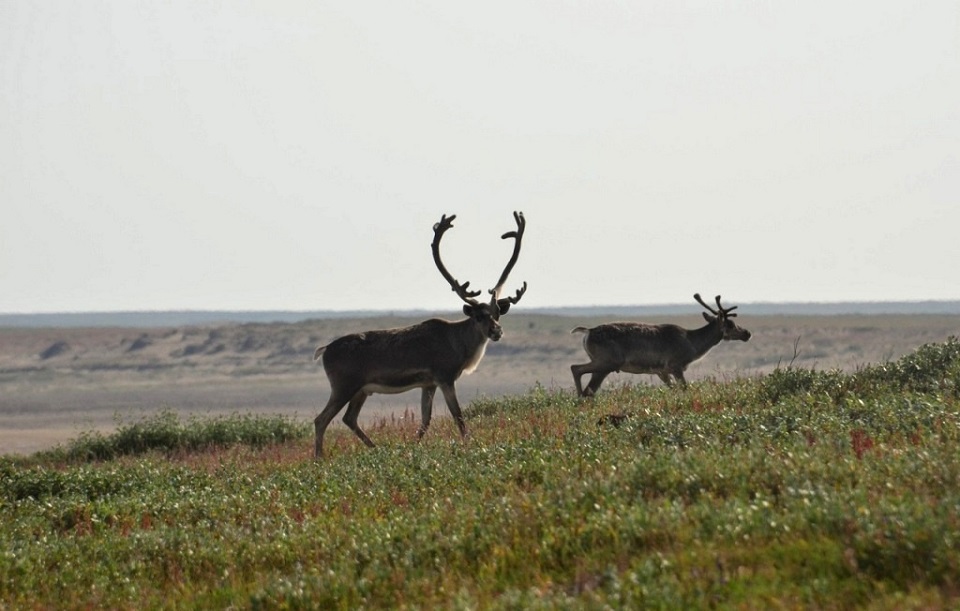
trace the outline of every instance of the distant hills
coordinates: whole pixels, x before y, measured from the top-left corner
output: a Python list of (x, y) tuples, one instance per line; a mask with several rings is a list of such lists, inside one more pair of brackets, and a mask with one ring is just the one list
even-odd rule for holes
[[(395, 316), (416, 318), (434, 316), (454, 317), (454, 310), (441, 312), (421, 310), (365, 310), (343, 311), (318, 310), (314, 311), (150, 311), (22, 314), (0, 314), (0, 327), (168, 327), (217, 324), (222, 323), (293, 323), (313, 319), (357, 318)], [(773, 303), (741, 303), (738, 311), (745, 315), (865, 315), (888, 314), (927, 315), (960, 315), (960, 301), (886, 301), (882, 302), (834, 302), (812, 303), (795, 302)], [(564, 316), (611, 316), (636, 318), (697, 313), (703, 310), (696, 303), (684, 304), (556, 307), (552, 308), (525, 308), (519, 313)]]

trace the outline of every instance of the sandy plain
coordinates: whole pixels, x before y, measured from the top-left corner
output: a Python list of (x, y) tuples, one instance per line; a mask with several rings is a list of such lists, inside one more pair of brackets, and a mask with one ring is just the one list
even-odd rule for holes
[[(385, 316), (267, 324), (259, 323), (147, 328), (0, 328), (0, 454), (26, 454), (63, 443), (89, 430), (108, 432), (121, 423), (130, 423), (168, 409), (184, 417), (251, 413), (282, 414), (309, 422), (326, 402), (330, 389), (321, 366), (312, 360), (315, 348), (345, 333), (407, 325), (423, 318)], [(939, 342), (960, 334), (960, 315), (913, 315), (751, 316), (743, 312), (737, 322), (754, 333), (750, 342), (724, 342), (688, 368), (688, 380), (762, 375), (780, 366), (852, 370), (867, 364), (894, 360), (925, 343)], [(512, 314), (504, 318), (505, 339), (490, 345), (477, 371), (458, 382), (458, 394), (464, 406), (476, 398), (526, 393), (536, 385), (573, 390), (570, 364), (587, 362), (580, 337), (569, 332), (576, 325), (592, 326), (615, 318)], [(419, 391), (395, 395), (374, 395), (366, 404), (360, 418), (367, 421), (385, 417), (419, 417)], [(654, 375), (613, 374), (603, 385), (660, 383)], [(644, 322), (670, 322), (693, 328), (704, 323), (699, 316), (645, 317)], [(434, 412), (438, 417), (449, 414), (438, 392)]]

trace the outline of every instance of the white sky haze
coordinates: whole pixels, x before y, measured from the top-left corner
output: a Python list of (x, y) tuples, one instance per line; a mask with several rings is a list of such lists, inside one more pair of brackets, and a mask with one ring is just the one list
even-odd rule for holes
[(451, 273), (475, 288), (492, 288), (513, 247), (499, 235), (514, 228), (512, 210), (523, 210), (528, 223), (524, 247), (506, 290), (530, 284), (521, 307), (690, 303), (694, 292), (723, 295), (725, 302), (960, 299), (956, 268), (960, 258), (960, 8), (959, 2), (563, 2), (536, 0), (485, 3), (357, 1), (224, 2), (119, 0), (64, 2), (0, 1), (0, 313), (192, 309), (269, 310), (439, 309), (455, 312), (461, 307), (430, 259), (431, 226), (445, 213), (458, 215), (442, 246)]

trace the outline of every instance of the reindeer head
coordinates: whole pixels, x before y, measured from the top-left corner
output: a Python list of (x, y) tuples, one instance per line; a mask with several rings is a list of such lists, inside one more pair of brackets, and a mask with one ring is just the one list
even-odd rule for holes
[(507, 313), (511, 305), (516, 304), (526, 291), (527, 286), (526, 281), (513, 297), (500, 298), (506, 280), (518, 259), (522, 238), (525, 228), (525, 220), (521, 212), (514, 212), (514, 217), (517, 224), (517, 230), (502, 234), (501, 239), (515, 238), (515, 243), (513, 253), (494, 288), (489, 290), (491, 297), (489, 303), (478, 302), (475, 298), (482, 292), (468, 290), (469, 281), (461, 284), (450, 274), (442, 262), (439, 249), (440, 242), (444, 233), (451, 227), (456, 215), (447, 216), (443, 215), (441, 219), (433, 228), (435, 235), (431, 246), (435, 262), (441, 274), (451, 286), (452, 290), (464, 301), (463, 312), (473, 320), (482, 329), (485, 336), (494, 341), (499, 340), (504, 332), (498, 321), (500, 316)]
[(701, 299), (701, 297), (698, 293), (694, 295), (695, 300), (711, 313), (702, 313), (705, 319), (709, 323), (715, 323), (719, 325), (723, 333), (722, 340), (733, 340), (748, 341), (752, 334), (747, 330), (740, 327), (731, 319), (738, 315), (732, 312), (739, 306), (735, 306), (728, 308), (724, 308), (720, 302), (721, 298), (718, 294), (715, 298), (717, 306), (717, 310), (715, 310)]

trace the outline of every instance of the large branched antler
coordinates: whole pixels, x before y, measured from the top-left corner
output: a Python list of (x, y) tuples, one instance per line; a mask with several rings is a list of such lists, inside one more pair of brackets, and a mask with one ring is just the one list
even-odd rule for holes
[[(517, 226), (517, 230), (508, 232), (502, 235), (501, 239), (515, 238), (515, 243), (513, 253), (494, 288), (490, 290), (492, 297), (491, 302), (498, 301), (503, 290), (503, 286), (516, 263), (518, 259), (525, 227), (525, 219), (522, 212), (513, 212)], [(525, 281), (522, 287), (517, 291), (514, 297), (505, 298), (506, 301), (512, 304), (516, 304), (525, 292), (527, 286)]]
[[(510, 305), (518, 302), (525, 292), (527, 287), (526, 281), (514, 296), (500, 299), (504, 284), (518, 259), (525, 227), (525, 219), (522, 212), (514, 212), (514, 217), (517, 224), (517, 230), (508, 232), (502, 235), (501, 239), (513, 238), (515, 241), (513, 253), (494, 288), (489, 291), (492, 296), (490, 305), (497, 305), (500, 312), (506, 312)], [(453, 277), (442, 262), (439, 247), (444, 233), (451, 228), (456, 215), (447, 216), (442, 214), (441, 220), (432, 227), (435, 235), (431, 246), (435, 263), (442, 276), (446, 279), (455, 293), (465, 302), (472, 305), (479, 304), (474, 298), (482, 292), (468, 290), (470, 282), (461, 283)]]
[(478, 303), (473, 298), (480, 295), (481, 291), (468, 291), (469, 281), (461, 284), (451, 275), (442, 262), (439, 249), (441, 239), (444, 233), (453, 226), (452, 223), (456, 215), (447, 216), (443, 214), (441, 220), (435, 224), (433, 228), (435, 235), (431, 246), (435, 263), (442, 275), (451, 286), (452, 290), (464, 301), (474, 305)]

